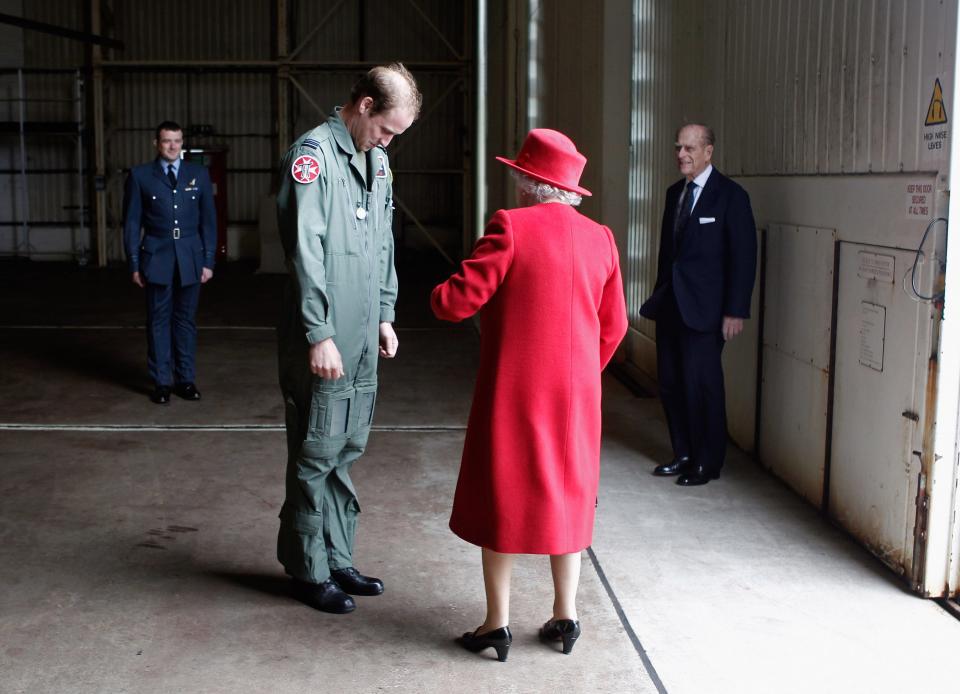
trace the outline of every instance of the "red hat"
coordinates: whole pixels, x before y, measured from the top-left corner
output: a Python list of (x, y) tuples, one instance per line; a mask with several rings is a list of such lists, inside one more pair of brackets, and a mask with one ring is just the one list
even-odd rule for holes
[(532, 178), (564, 190), (591, 197), (591, 192), (579, 186), (579, 181), (587, 160), (576, 148), (575, 144), (565, 135), (557, 131), (549, 129), (533, 129), (528, 134), (516, 159), (512, 160), (502, 157), (496, 157), (497, 160), (519, 171)]

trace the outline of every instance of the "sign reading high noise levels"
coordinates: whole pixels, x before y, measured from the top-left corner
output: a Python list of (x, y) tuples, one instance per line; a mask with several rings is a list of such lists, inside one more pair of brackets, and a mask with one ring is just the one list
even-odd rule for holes
[(920, 163), (927, 165), (936, 165), (945, 164), (947, 160), (949, 131), (948, 126), (948, 118), (943, 83), (948, 81), (941, 75), (933, 78), (926, 83), (930, 86), (930, 92), (923, 91), (921, 98), (927, 99), (924, 118), (921, 130), (921, 142)]

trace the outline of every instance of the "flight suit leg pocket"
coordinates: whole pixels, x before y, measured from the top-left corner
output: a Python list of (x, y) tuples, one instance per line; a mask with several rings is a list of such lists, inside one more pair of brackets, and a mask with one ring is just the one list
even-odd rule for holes
[(353, 553), (360, 509), (355, 500), (350, 500), (345, 507), (339, 508), (328, 517), (330, 524), (328, 529), (329, 543), (328, 554), (329, 568), (333, 570), (346, 568), (353, 565)]
[(349, 395), (346, 397), (332, 401), (331, 405), (328, 409), (330, 415), (329, 420), (330, 424), (329, 433), (334, 436), (346, 434), (348, 430), (348, 426), (351, 407), (352, 399)]
[(319, 535), (322, 529), (322, 514), (318, 512), (313, 512), (296, 509), (285, 504), (281, 510), (280, 517), (282, 523), (286, 525), (298, 535), (313, 537)]
[(336, 393), (328, 393), (315, 388), (312, 396), (310, 418), (310, 427), (308, 433), (308, 440), (315, 440), (347, 434), (350, 417), (353, 391), (349, 390)]
[(328, 577), (328, 556), (322, 532), (323, 524), (323, 515), (319, 512), (297, 508), (294, 504), (284, 503), (280, 513), (281, 522), (277, 547), (277, 557), (288, 574), (301, 580), (313, 583), (320, 583)]
[(317, 394), (315, 392), (311, 405), (310, 416), (310, 423), (308, 435), (308, 439), (316, 439), (322, 437), (327, 430), (327, 406), (325, 402), (318, 402)]
[(346, 534), (347, 545), (352, 549), (355, 540), (355, 536), (359, 518), (358, 518), (361, 511), (360, 506), (356, 497), (348, 502), (345, 517), (344, 529)]
[(357, 428), (362, 428), (371, 426), (373, 421), (377, 392), (377, 385), (370, 387), (358, 387), (356, 397), (357, 419)]

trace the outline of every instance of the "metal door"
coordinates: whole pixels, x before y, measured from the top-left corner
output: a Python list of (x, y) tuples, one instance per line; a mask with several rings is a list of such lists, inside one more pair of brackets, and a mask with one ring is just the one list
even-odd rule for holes
[(930, 352), (931, 318), (928, 304), (917, 302), (903, 287), (911, 281), (908, 274), (916, 253), (899, 249), (841, 242), (840, 251), (836, 339), (832, 451), (829, 462), (827, 509), (832, 516), (897, 572), (912, 578), (917, 489), (921, 468), (921, 431), (926, 383), (926, 362)]

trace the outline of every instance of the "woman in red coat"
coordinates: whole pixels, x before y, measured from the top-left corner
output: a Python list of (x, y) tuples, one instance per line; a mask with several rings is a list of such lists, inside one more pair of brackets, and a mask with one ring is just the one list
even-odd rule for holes
[(627, 330), (626, 311), (617, 251), (611, 231), (578, 213), (574, 208), (588, 191), (578, 185), (586, 161), (569, 138), (554, 130), (534, 129), (528, 135), (516, 160), (496, 158), (514, 169), (521, 208), (497, 211), (460, 271), (432, 291), (431, 304), (436, 317), (456, 322), (481, 312), (481, 357), (450, 524), (458, 536), (481, 547), (487, 602), (486, 620), (476, 631), (465, 633), (459, 642), (473, 652), (494, 646), (501, 661), (505, 660), (512, 638), (508, 627), (510, 578), (514, 553), (550, 554), (555, 591), (553, 616), (540, 631), (543, 640), (563, 642), (563, 651), (568, 654), (580, 632), (575, 605), (582, 550), (591, 544), (598, 485), (601, 424), (601, 374)]

